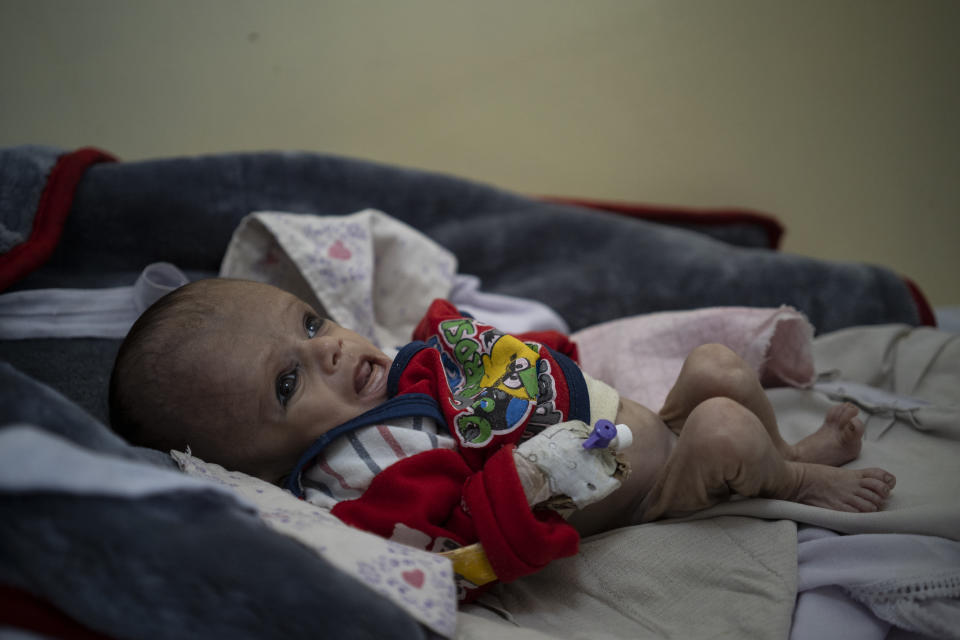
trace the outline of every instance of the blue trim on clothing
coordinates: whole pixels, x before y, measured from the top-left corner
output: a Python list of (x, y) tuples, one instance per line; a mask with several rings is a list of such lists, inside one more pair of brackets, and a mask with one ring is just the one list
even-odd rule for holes
[(401, 348), (394, 360), (388, 373), (387, 388), (387, 393), (388, 397), (396, 396), (398, 392), (399, 380), (403, 372), (408, 365), (410, 360), (420, 351), (426, 348), (430, 348), (426, 342), (420, 341), (414, 341)]
[(567, 419), (575, 419), (590, 424), (591, 411), (589, 394), (585, 380), (579, 366), (567, 356), (546, 347), (549, 354), (558, 364), (566, 380), (569, 393), (569, 410)]
[(427, 394), (411, 393), (395, 397), (338, 427), (330, 430), (315, 441), (302, 455), (288, 477), (284, 487), (296, 496), (302, 499), (304, 492), (300, 479), (304, 469), (308, 465), (332, 442), (338, 437), (363, 427), (386, 422), (392, 419), (415, 416), (423, 416), (433, 418), (440, 425), (446, 425), (446, 419), (441, 410), (439, 403)]

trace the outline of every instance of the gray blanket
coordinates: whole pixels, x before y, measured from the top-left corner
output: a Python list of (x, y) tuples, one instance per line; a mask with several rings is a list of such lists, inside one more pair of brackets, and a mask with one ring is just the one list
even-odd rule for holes
[[(338, 216), (372, 206), (415, 227), (457, 254), (460, 272), (480, 276), (483, 290), (541, 300), (559, 312), (573, 331), (611, 319), (655, 311), (731, 305), (773, 307), (786, 303), (805, 313), (820, 333), (849, 326), (896, 322), (917, 325), (922, 317), (907, 285), (891, 270), (869, 265), (814, 260), (766, 249), (766, 229), (747, 221), (734, 225), (684, 224), (684, 229), (589, 209), (548, 203), (457, 177), (314, 153), (247, 153), (123, 163), (101, 163), (90, 166), (78, 184), (60, 240), (47, 263), (14, 285), (13, 289), (131, 285), (145, 265), (161, 260), (174, 263), (193, 277), (216, 275), (229, 238), (241, 218), (256, 209)], [(68, 341), (36, 340), (0, 343), (0, 357), (65, 393), (101, 419), (107, 418), (103, 389), (118, 344), (114, 340), (81, 339)], [(0, 226), (18, 230), (20, 238), (43, 192), (35, 183), (42, 182), (58, 151), (43, 147), (0, 149)]]
[[(654, 311), (724, 305), (775, 307), (787, 303), (806, 313), (822, 333), (853, 325), (893, 322), (918, 323), (919, 315), (907, 288), (897, 275), (880, 267), (813, 260), (758, 248), (757, 226), (699, 226), (697, 233), (608, 213), (548, 203), (459, 178), (319, 154), (291, 153), (250, 153), (129, 163), (109, 163), (92, 166), (79, 184), (60, 244), (46, 267), (20, 283), (21, 287), (102, 285), (107, 279), (127, 285), (148, 262), (169, 261), (187, 271), (216, 273), (231, 233), (244, 215), (259, 210), (336, 215), (374, 207), (419, 229), (458, 255), (461, 272), (480, 276), (485, 290), (534, 298), (552, 305), (575, 330), (613, 318)], [(6, 174), (16, 163), (2, 165)]]
[[(409, 615), (335, 568), (298, 542), (273, 532), (233, 500), (211, 491), (168, 491), (134, 499), (88, 492), (79, 495), (51, 489), (14, 487), (0, 482), (0, 585), (16, 587), (40, 597), (85, 626), (117, 638), (213, 638), (317, 637), (318, 628), (342, 638), (426, 638), (424, 631)], [(127, 445), (102, 424), (57, 393), (0, 362), (0, 431), (26, 425), (61, 436), (80, 448), (139, 463), (144, 473), (159, 466), (171, 471), (176, 467), (166, 454)], [(66, 481), (75, 467), (63, 465), (42, 471)]]

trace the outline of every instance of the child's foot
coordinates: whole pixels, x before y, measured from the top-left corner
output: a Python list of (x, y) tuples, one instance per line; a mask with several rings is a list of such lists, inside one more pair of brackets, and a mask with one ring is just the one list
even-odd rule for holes
[(801, 503), (845, 512), (873, 512), (879, 510), (896, 484), (896, 480), (893, 475), (879, 468), (857, 469), (844, 469), (819, 464), (787, 463), (793, 465), (799, 477), (796, 491), (786, 499)]
[(792, 446), (793, 454), (790, 458), (795, 461), (835, 466), (840, 466), (857, 458), (860, 453), (864, 431), (864, 424), (857, 418), (859, 411), (855, 405), (848, 402), (831, 407), (826, 414), (823, 425), (814, 433)]

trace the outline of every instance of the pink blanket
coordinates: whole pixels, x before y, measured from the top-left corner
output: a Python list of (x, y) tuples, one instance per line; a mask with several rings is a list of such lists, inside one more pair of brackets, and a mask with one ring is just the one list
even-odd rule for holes
[(634, 400), (655, 411), (660, 408), (679, 373), (685, 357), (693, 348), (706, 343), (720, 343), (729, 347), (757, 370), (765, 386), (809, 386), (815, 381), (811, 345), (814, 330), (804, 315), (789, 306), (777, 308), (718, 307), (692, 311), (658, 313), (621, 319), (587, 328), (572, 335), (579, 346), (581, 366), (588, 374), (612, 385), (621, 395)]

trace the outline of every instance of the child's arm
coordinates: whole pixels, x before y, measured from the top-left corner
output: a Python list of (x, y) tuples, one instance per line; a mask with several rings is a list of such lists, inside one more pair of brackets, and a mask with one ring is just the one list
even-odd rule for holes
[(613, 425), (609, 420), (599, 420), (593, 428), (581, 421), (573, 420), (551, 426), (514, 449), (514, 461), (529, 504), (533, 506), (559, 496), (566, 498), (565, 502), (579, 509), (602, 499), (621, 486), (620, 480), (629, 472), (625, 459), (615, 454), (632, 443), (632, 435), (627, 425)]

